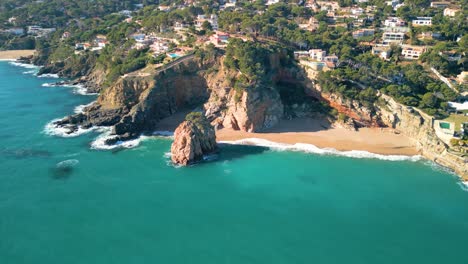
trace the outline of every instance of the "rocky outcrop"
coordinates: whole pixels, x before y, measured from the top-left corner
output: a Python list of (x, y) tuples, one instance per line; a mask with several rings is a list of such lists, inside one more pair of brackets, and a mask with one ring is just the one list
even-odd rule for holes
[(192, 113), (187, 116), (186, 120), (177, 127), (174, 134), (174, 141), (171, 147), (171, 160), (176, 164), (185, 166), (203, 160), (204, 155), (207, 155), (216, 152), (217, 148), (215, 132), (213, 127), (202, 113)]
[(277, 124), (283, 115), (283, 106), (278, 93), (274, 88), (259, 88), (261, 89), (250, 91), (242, 91), (238, 96), (239, 91), (231, 90), (227, 107), (222, 126), (238, 130), (249, 132), (260, 132)]
[(56, 123), (62, 126), (74, 125), (76, 129), (80, 126), (86, 127), (93, 126), (113, 126), (114, 141), (131, 139), (147, 131), (151, 132), (157, 122), (161, 119), (170, 116), (180, 109), (201, 105), (208, 97), (206, 81), (198, 72), (202, 66), (195, 61), (188, 61), (168, 70), (144, 75), (138, 72), (121, 78), (113, 85), (103, 90), (95, 103), (91, 106), (85, 109), (84, 113), (72, 116)]
[(249, 132), (260, 132), (277, 124), (279, 120), (283, 117), (284, 109), (278, 90), (274, 87), (268, 87), (264, 85), (253, 86), (243, 90), (239, 90), (232, 88), (231, 79), (239, 78), (239, 73), (224, 69), (222, 61), (219, 62), (220, 69), (216, 73), (206, 76), (210, 92), (210, 97), (204, 105), (205, 112), (208, 118), (217, 129), (224, 127)]
[(172, 65), (161, 70), (146, 69), (132, 73), (120, 78), (115, 84), (103, 90), (95, 103), (91, 106), (85, 109), (84, 113), (69, 117), (57, 122), (56, 125), (65, 126), (72, 132), (80, 127), (101, 126), (112, 126), (114, 136), (111, 142), (129, 139), (136, 137), (142, 133), (151, 132), (160, 120), (173, 114), (182, 109), (193, 109), (202, 105), (209, 120), (217, 128), (226, 127), (251, 132), (259, 132), (276, 124), (283, 115), (283, 106), (278, 91), (272, 87), (261, 86), (249, 87), (242, 91), (238, 91), (232, 87), (231, 79), (238, 77), (239, 73), (224, 69), (222, 59), (201, 62), (203, 61), (195, 57)]
[(382, 94), (381, 97), (385, 103), (385, 105), (377, 106), (379, 110), (377, 114), (379, 119), (388, 126), (397, 130), (403, 134), (413, 139), (416, 147), (424, 157), (437, 163), (453, 170), (464, 179), (468, 181), (468, 159), (452, 153), (447, 145), (438, 138), (433, 127), (433, 117), (430, 116), (415, 108), (402, 105), (396, 102), (390, 97)]

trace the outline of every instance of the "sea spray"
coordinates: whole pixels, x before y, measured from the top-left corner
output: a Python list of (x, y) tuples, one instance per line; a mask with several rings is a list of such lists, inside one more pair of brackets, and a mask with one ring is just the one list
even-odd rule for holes
[(462, 190), (468, 192), (468, 181), (462, 181), (458, 182), (458, 184)]
[(36, 76), (39, 78), (60, 78), (58, 74), (42, 74), (40, 75)]
[(102, 127), (97, 127), (83, 128), (80, 126), (74, 131), (71, 127), (67, 126), (61, 126), (56, 124), (56, 122), (62, 120), (60, 119), (54, 119), (45, 125), (44, 130), (43, 132), (48, 135), (52, 136), (56, 136), (68, 138), (71, 137), (75, 137), (97, 130), (102, 129)]
[(103, 131), (103, 133), (96, 138), (91, 144), (91, 149), (105, 150), (109, 150), (117, 148), (133, 148), (139, 146), (141, 142), (153, 138), (161, 137), (164, 138), (172, 138), (174, 132), (166, 131), (154, 131), (150, 136), (146, 135), (141, 135), (134, 139), (125, 141), (118, 141), (114, 144), (110, 145), (105, 143), (107, 140), (114, 139), (118, 136), (114, 135), (111, 135), (111, 126), (106, 128), (102, 128), (99, 132)]
[(88, 88), (86, 86), (79, 84), (74, 85), (70, 84), (52, 83), (45, 83), (41, 85), (44, 87), (60, 87), (73, 88), (73, 93), (81, 95), (87, 95), (85, 96), (94, 95), (98, 95), (98, 93), (92, 93), (88, 92)]
[(94, 101), (88, 104), (80, 105), (79, 105), (74, 108), (74, 112), (75, 114), (79, 114), (84, 113), (84, 110), (85, 108), (90, 106), (94, 104), (95, 103)]
[(15, 61), (10, 61), (9, 64), (19, 67), (33, 69), (40, 69), (41, 67), (42, 66), (38, 66), (31, 64), (22, 63)]
[(126, 141), (118, 141), (114, 144), (110, 145), (105, 142), (109, 140), (118, 137), (115, 135), (111, 135), (112, 130), (111, 127), (106, 127), (108, 128), (103, 129), (103, 133), (96, 138), (91, 144), (91, 148), (93, 149), (102, 150), (109, 150), (117, 148), (132, 148), (138, 146), (142, 140), (146, 139), (148, 137), (142, 136), (141, 136), (135, 139)]

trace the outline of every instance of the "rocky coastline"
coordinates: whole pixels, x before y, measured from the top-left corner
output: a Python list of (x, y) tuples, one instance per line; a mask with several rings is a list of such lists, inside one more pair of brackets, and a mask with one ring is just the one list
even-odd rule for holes
[[(275, 126), (281, 119), (290, 116), (301, 116), (311, 114), (304, 110), (307, 106), (302, 107), (285, 100), (278, 87), (258, 87), (241, 91), (233, 87), (232, 80), (239, 77), (240, 73), (224, 68), (222, 56), (206, 62), (194, 57), (167, 69), (153, 70), (149, 73), (136, 72), (120, 78), (113, 84), (101, 91), (104, 72), (96, 69), (70, 83), (90, 86), (92, 91), (101, 93), (96, 102), (85, 108), (83, 112), (57, 121), (54, 125), (67, 128), (71, 134), (80, 128), (89, 128), (97, 126), (112, 126), (112, 138), (105, 142), (108, 144), (133, 139), (144, 133), (152, 133), (154, 128), (161, 119), (168, 117), (183, 109), (201, 109), (215, 130), (226, 128), (246, 132), (258, 133)], [(468, 179), (467, 160), (449, 153), (448, 148), (438, 139), (430, 126), (431, 120), (418, 112), (408, 112), (404, 106), (398, 104), (388, 97), (381, 95), (386, 104), (381, 106), (377, 105), (370, 109), (355, 101), (346, 100), (338, 95), (323, 93), (306, 72), (294, 71), (277, 66), (276, 72), (270, 76), (274, 79), (294, 80), (291, 83), (304, 92), (307, 100), (323, 101), (347, 116), (347, 121), (334, 123), (351, 130), (356, 130), (360, 127), (391, 127), (413, 139), (415, 145), (423, 156), (441, 165), (452, 169), (464, 179)], [(296, 108), (296, 112), (290, 110)]]

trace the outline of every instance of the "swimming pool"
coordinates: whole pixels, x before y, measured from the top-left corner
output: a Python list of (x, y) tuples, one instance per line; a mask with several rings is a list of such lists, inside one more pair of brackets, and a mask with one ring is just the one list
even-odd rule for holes
[(172, 58), (176, 58), (180, 57), (180, 55), (175, 53), (171, 53), (167, 55)]

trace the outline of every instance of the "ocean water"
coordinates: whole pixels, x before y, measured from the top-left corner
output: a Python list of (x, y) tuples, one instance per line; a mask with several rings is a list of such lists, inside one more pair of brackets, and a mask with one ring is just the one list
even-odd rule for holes
[(0, 264), (38, 263), (58, 264), (85, 263), (360, 263), (467, 263), (468, 221), (468, 194), (456, 177), (424, 160), (389, 161), (369, 158), (359, 159), (333, 155), (321, 155), (299, 152), (273, 150), (262, 147), (223, 145), (217, 160), (186, 168), (176, 168), (170, 165), (166, 153), (170, 150), (171, 139), (157, 138), (145, 140), (137, 147), (129, 149), (97, 150), (91, 148), (91, 144), (99, 134), (91, 132), (75, 137), (64, 138), (46, 134), (44, 129), (51, 120), (73, 113), (78, 105), (90, 103), (96, 97), (77, 94), (75, 88), (42, 86), (56, 80), (49, 77), (38, 78), (31, 74), (33, 70), (0, 62)]

